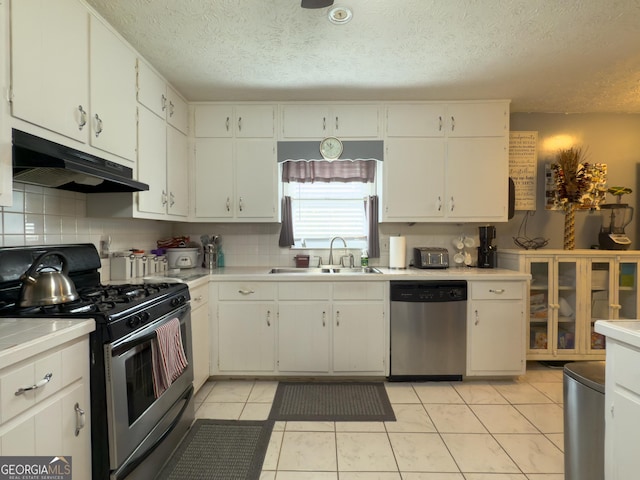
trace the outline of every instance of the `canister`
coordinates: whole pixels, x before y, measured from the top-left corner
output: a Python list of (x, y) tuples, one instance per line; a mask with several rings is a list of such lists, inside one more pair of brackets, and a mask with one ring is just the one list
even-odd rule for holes
[(129, 280), (135, 276), (135, 264), (134, 262), (135, 256), (129, 252), (114, 252), (110, 264), (111, 280)]

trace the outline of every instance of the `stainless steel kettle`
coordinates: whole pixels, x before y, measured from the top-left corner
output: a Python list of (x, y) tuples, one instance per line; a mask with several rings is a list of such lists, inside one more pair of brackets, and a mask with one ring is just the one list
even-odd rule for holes
[[(61, 304), (76, 300), (79, 296), (73, 282), (68, 276), (68, 260), (61, 252), (55, 251), (50, 251), (44, 253), (38, 257), (20, 278), (22, 282), (22, 286), (19, 305), (22, 307), (29, 307)], [(43, 265), (44, 258), (49, 256), (58, 256), (61, 260), (61, 269), (59, 270), (52, 266)]]

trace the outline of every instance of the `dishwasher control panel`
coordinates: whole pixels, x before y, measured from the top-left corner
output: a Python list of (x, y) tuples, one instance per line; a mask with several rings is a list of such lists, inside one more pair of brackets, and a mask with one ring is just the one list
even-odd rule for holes
[(440, 302), (463, 301), (467, 301), (467, 285), (466, 281), (450, 281), (392, 281), (390, 285), (390, 301), (409, 302)]

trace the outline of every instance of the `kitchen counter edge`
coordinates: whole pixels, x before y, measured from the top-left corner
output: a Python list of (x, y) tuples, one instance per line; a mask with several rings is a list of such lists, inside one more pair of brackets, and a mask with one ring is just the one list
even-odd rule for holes
[(93, 319), (19, 318), (0, 318), (0, 369), (5, 368), (50, 349), (89, 334), (95, 330), (95, 323)]
[(383, 273), (379, 274), (338, 274), (316, 273), (281, 273), (275, 274), (269, 273), (272, 267), (264, 267), (225, 267), (211, 271), (201, 268), (182, 270), (178, 273), (166, 274), (165, 278), (185, 282), (192, 288), (208, 282), (233, 281), (313, 282), (324, 281), (334, 282), (347, 281), (386, 281), (409, 280), (468, 280), (519, 281), (531, 279), (530, 274), (506, 269), (451, 268), (445, 269), (391, 269), (387, 267), (375, 267)]
[(637, 319), (633, 320), (597, 320), (595, 323), (595, 331), (611, 339), (621, 343), (625, 343), (637, 348), (640, 348), (640, 320)]

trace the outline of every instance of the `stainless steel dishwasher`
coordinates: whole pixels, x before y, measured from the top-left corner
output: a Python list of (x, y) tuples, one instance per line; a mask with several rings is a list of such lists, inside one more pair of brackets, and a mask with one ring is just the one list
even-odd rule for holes
[(466, 371), (466, 317), (467, 281), (391, 281), (390, 286), (390, 323), (391, 327), (390, 338), (391, 350), (389, 379), (393, 381), (414, 380), (461, 380)]

